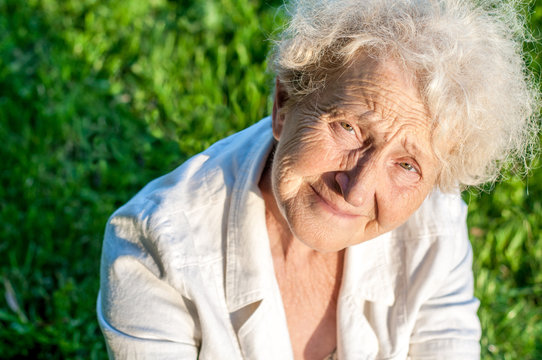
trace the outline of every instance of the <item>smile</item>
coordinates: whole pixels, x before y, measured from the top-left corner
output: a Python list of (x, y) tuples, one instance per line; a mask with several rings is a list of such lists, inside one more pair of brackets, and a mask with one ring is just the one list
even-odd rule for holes
[(364, 216), (354, 212), (350, 210), (343, 209), (339, 207), (335, 204), (324, 197), (311, 185), (309, 185), (318, 200), (319, 205), (323, 208), (328, 212), (332, 213), (333, 215), (338, 216), (344, 218), (358, 218)]

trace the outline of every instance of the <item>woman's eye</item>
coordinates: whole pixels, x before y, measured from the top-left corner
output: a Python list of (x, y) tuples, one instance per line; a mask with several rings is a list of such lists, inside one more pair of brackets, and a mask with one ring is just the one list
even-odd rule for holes
[(399, 165), (400, 166), (404, 169), (408, 171), (415, 172), (417, 172), (416, 168), (409, 163), (405, 162), (400, 162)]
[(345, 130), (349, 132), (354, 132), (354, 128), (348, 123), (346, 122), (340, 122), (340, 126)]

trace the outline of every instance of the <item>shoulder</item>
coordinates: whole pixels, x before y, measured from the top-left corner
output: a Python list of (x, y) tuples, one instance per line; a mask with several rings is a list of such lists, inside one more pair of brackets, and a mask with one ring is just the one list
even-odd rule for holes
[(467, 211), (467, 206), (463, 201), (459, 192), (453, 193), (443, 193), (437, 189), (430, 193), (417, 211), (398, 229), (398, 233), (402, 236), (410, 237), (414, 238), (429, 237), (435, 238), (434, 235), (449, 235), (454, 233), (457, 228), (462, 226), (465, 222)]
[(150, 182), (123, 207), (116, 213), (126, 211), (122, 208), (151, 208), (154, 214), (163, 216), (181, 212), (191, 214), (203, 207), (207, 208), (223, 202), (243, 172), (254, 166), (255, 154), (266, 150), (266, 144), (272, 136), (270, 119), (266, 118), (252, 126), (217, 142), (203, 152), (194, 156), (173, 171), (161, 177)]
[(240, 177), (249, 168), (257, 165), (254, 153), (262, 152), (272, 136), (270, 122), (265, 119), (244, 130), (218, 142), (205, 151), (191, 158), (172, 172), (152, 181), (110, 217), (106, 227), (102, 261), (106, 265), (125, 255), (135, 257), (144, 262), (159, 276), (167, 276), (168, 270), (173, 268), (177, 269), (222, 257), (222, 240), (225, 223), (221, 220), (227, 215), (232, 193)]
[(443, 193), (438, 190), (434, 190), (425, 200), (420, 207), (407, 221), (407, 222), (394, 231), (394, 237), (403, 242), (407, 247), (424, 249), (426, 247), (431, 246), (443, 249), (450, 250), (459, 246), (464, 247), (468, 242), (468, 237), (466, 233), (466, 223), (467, 207), (461, 197), (460, 192), (452, 193)]
[(403, 257), (408, 283), (421, 290), (427, 290), (427, 296), (431, 296), (436, 290), (457, 275), (467, 278), (472, 277), (472, 251), (466, 224), (467, 207), (461, 198), (460, 193), (448, 194), (436, 190), (428, 196), (422, 205), (404, 225), (397, 229), (394, 235), (394, 240), (396, 244), (404, 249)]

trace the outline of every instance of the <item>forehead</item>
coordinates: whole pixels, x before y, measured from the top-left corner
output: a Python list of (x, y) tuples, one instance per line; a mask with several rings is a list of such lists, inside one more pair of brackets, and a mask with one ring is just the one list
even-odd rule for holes
[(431, 122), (427, 108), (423, 102), (413, 76), (399, 66), (393, 61), (378, 61), (367, 57), (356, 60), (343, 71), (336, 74), (328, 81), (329, 85), (318, 94), (317, 102), (321, 105), (341, 111), (353, 112), (357, 115), (365, 114), (374, 120), (392, 120), (392, 122), (400, 122), (404, 120), (422, 128), (429, 127)]

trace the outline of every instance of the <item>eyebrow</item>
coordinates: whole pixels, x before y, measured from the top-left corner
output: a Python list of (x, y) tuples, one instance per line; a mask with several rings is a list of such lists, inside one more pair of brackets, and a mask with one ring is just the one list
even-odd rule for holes
[(406, 151), (410, 154), (416, 157), (420, 157), (423, 159), (427, 159), (428, 161), (431, 157), (431, 155), (429, 152), (425, 151), (407, 137), (403, 140), (402, 144)]

